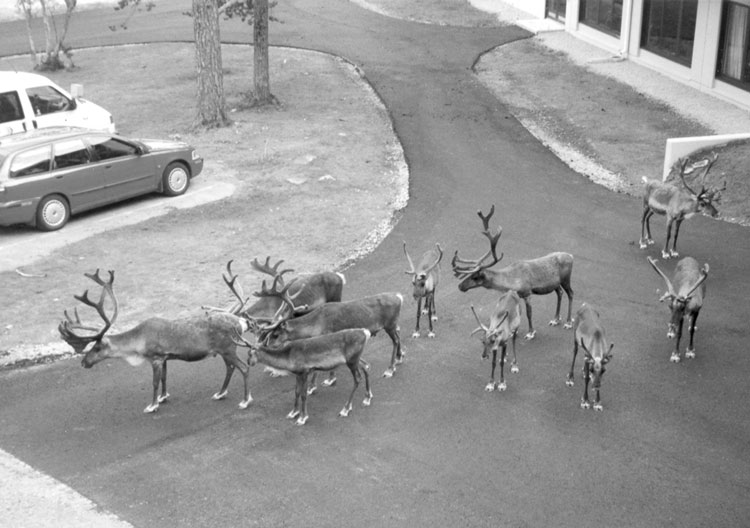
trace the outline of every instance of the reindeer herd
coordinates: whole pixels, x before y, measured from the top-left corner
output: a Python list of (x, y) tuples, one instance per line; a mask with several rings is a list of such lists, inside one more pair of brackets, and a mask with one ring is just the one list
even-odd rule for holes
[[(324, 272), (285, 278), (293, 269), (280, 269), (283, 260), (271, 265), (269, 256), (263, 263), (253, 259), (252, 268), (271, 278), (250, 296), (245, 294), (229, 260), (223, 279), (237, 301), (227, 308), (204, 306), (205, 314), (173, 320), (151, 317), (124, 333), (107, 334), (118, 316), (118, 302), (113, 288), (114, 270), (104, 279), (99, 272), (83, 274), (102, 288), (97, 301), (89, 298), (88, 290), (74, 298), (96, 311), (104, 325), (95, 326), (82, 322), (77, 309), (71, 314), (66, 310), (58, 328), (61, 337), (83, 358), (82, 365), (88, 369), (104, 359), (120, 358), (134, 366), (149, 362), (153, 371), (153, 399), (143, 412), (152, 413), (167, 399), (167, 361), (175, 359), (192, 362), (219, 355), (227, 368), (221, 388), (212, 396), (216, 401), (225, 398), (235, 368), (243, 376), (244, 396), (238, 407), (245, 409), (252, 401), (249, 385), (249, 367), (262, 362), (276, 374), (296, 375), (295, 402), (287, 417), (302, 426), (308, 419), (307, 396), (316, 391), (316, 372), (329, 371), (325, 386), (336, 383), (335, 369), (346, 366), (352, 374), (353, 388), (339, 416), (348, 416), (359, 384), (364, 376), (366, 394), (362, 405), (369, 406), (372, 399), (368, 364), (362, 357), (368, 339), (382, 330), (392, 341), (390, 360), (383, 377), (392, 377), (404, 356), (398, 327), (404, 297), (398, 292), (386, 292), (354, 300), (341, 301), (345, 278), (341, 273)], [(531, 341), (536, 335), (532, 319), (531, 295), (557, 294), (556, 315), (548, 325), (559, 326), (563, 292), (567, 298), (567, 316), (562, 328), (573, 330), (572, 362), (565, 384), (573, 387), (576, 358), (580, 347), (584, 355), (582, 408), (590, 408), (589, 385), (595, 394), (592, 408), (603, 410), (600, 395), (602, 377), (612, 356), (613, 343), (609, 343), (599, 312), (584, 302), (573, 317), (572, 254), (557, 251), (535, 259), (519, 261), (498, 269), (492, 269), (505, 256), (496, 252), (502, 228), (493, 233), (489, 223), (495, 211), (494, 204), (486, 215), (478, 211), (490, 249), (477, 260), (460, 258), (456, 249), (451, 264), (461, 292), (481, 287), (501, 293), (486, 325), (471, 304), (471, 311), (479, 326), (470, 334), (481, 333), (483, 359), (492, 355), (490, 380), (485, 387), (485, 391), (504, 391), (507, 387), (504, 370), (508, 343), (512, 349), (511, 373), (519, 372), (516, 350), (516, 340), (525, 308), (528, 330), (524, 338)], [(649, 221), (654, 214), (667, 216), (667, 234), (662, 258), (677, 258), (676, 242), (682, 220), (702, 211), (714, 216), (721, 189), (703, 189), (696, 193), (685, 183), (686, 161), (681, 164), (680, 176), (683, 187), (645, 178), (640, 246), (643, 250), (652, 244)], [(704, 298), (709, 267), (688, 256), (678, 261), (671, 280), (650, 256), (646, 259), (665, 282), (667, 290), (659, 301), (669, 300), (671, 313), (667, 336), (677, 343), (670, 359), (679, 363), (683, 321), (688, 323), (689, 343), (684, 357), (695, 357), (694, 332)], [(425, 314), (429, 326), (428, 337), (435, 337), (433, 324), (438, 320), (435, 299), (443, 251), (439, 243), (424, 253), (416, 268), (404, 241), (403, 250), (409, 266), (417, 312), (413, 338), (420, 337), (420, 317)], [(715, 154), (703, 163), (702, 183), (717, 158)], [(248, 348), (247, 362), (238, 355), (238, 348)], [(498, 361), (500, 366), (499, 382), (494, 378)]]

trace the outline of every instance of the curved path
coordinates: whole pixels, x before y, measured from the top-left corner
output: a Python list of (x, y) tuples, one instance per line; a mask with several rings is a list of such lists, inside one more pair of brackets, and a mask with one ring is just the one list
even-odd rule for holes
[[(414, 254), (439, 241), (447, 251), (438, 298), (437, 339), (410, 340), (415, 307), (408, 298), (401, 319), (408, 360), (391, 380), (374, 379), (372, 407), (356, 406), (350, 419), (335, 417), (352, 383), (343, 372), (338, 385), (311, 398), (309, 424), (299, 429), (283, 418), (292, 401), (292, 380), (270, 380), (257, 371), (251, 376), (256, 402), (246, 411), (238, 411), (239, 381), (235, 380), (225, 403), (210, 401), (224, 368), (217, 364), (169, 364), (172, 401), (152, 417), (140, 414), (149, 394), (147, 370), (102, 364), (97, 372), (85, 371), (74, 361), (3, 375), (0, 391), (0, 447), (62, 481), (136, 526), (338, 526), (354, 524), (365, 526), (742, 526), (750, 516), (750, 420), (747, 337), (750, 247), (745, 229), (700, 217), (688, 221), (680, 242), (681, 250), (711, 264), (708, 294), (697, 337), (698, 358), (676, 365), (668, 363), (671, 344), (665, 337), (667, 309), (656, 301), (662, 285), (637, 247), (640, 202), (602, 189), (574, 173), (533, 139), (475, 78), (470, 67), (483, 51), (528, 35), (516, 27), (486, 29), (435, 27), (387, 19), (340, 0), (283, 0), (276, 13), (285, 23), (273, 26), (271, 44), (309, 48), (338, 54), (359, 65), (389, 108), (411, 170), (411, 199), (397, 227), (375, 252), (347, 271), (347, 298), (385, 290), (409, 291), (400, 242), (407, 239)], [(485, 252), (476, 211), (497, 203), (496, 219), (504, 228), (501, 246), (508, 262), (562, 249), (574, 254), (575, 308), (583, 301), (599, 306), (616, 349), (603, 384), (604, 413), (579, 409), (580, 383), (572, 390), (563, 383), (570, 362), (571, 332), (544, 326), (554, 312), (554, 296), (533, 299), (537, 339), (519, 343), (520, 374), (510, 375), (506, 393), (484, 393), (490, 364), (480, 361), (479, 344), (468, 336), (475, 324), (468, 305), (488, 311), (497, 296), (487, 291), (458, 292), (447, 261), (456, 248), (469, 257)], [(138, 27), (114, 34), (93, 29), (76, 46), (192, 37), (190, 23), (153, 14)], [(378, 335), (367, 352), (376, 377), (385, 368), (389, 342)], [(221, 28), (224, 41), (248, 41), (248, 28), (231, 22)], [(105, 28), (93, 12), (76, 23)]]

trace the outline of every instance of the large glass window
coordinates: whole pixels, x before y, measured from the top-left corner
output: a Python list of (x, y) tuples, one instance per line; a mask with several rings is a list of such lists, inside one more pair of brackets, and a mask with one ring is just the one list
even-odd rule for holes
[(10, 169), (10, 177), (20, 177), (49, 172), (50, 168), (50, 145), (42, 146), (17, 154), (13, 160)]
[(646, 0), (644, 4), (644, 13), (642, 27), (641, 48), (687, 66), (691, 65), (697, 14), (698, 0)]
[(549, 18), (560, 21), (564, 21), (565, 17), (566, 9), (566, 0), (546, 0), (546, 16)]
[(717, 64), (717, 77), (736, 85), (746, 90), (750, 90), (750, 6), (733, 2), (725, 2), (723, 9), (722, 28), (720, 37), (719, 54)]
[(619, 37), (621, 31), (623, 4), (623, 0), (581, 0), (580, 4), (579, 19), (580, 22)]

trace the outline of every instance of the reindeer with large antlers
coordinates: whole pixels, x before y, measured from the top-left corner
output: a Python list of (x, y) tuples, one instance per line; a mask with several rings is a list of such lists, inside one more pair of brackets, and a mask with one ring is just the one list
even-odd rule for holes
[(352, 401), (363, 373), (365, 379), (366, 395), (362, 405), (369, 406), (373, 396), (370, 389), (369, 374), (369, 366), (361, 357), (370, 335), (368, 329), (358, 329), (347, 329), (319, 336), (285, 342), (277, 346), (271, 346), (263, 344), (257, 345), (249, 342), (238, 333), (236, 343), (249, 348), (250, 366), (254, 365), (259, 361), (267, 365), (293, 373), (297, 378), (294, 409), (286, 416), (290, 419), (297, 418), (296, 425), (304, 425), (308, 419), (307, 404), (307, 382), (309, 374), (321, 370), (331, 370), (343, 365), (348, 367), (353, 376), (354, 386), (346, 403), (338, 415), (345, 417), (352, 411)]
[[(101, 361), (112, 358), (121, 358), (134, 367), (148, 361), (153, 368), (153, 402), (143, 410), (147, 413), (153, 412), (169, 397), (166, 384), (168, 360), (177, 359), (191, 362), (218, 355), (225, 361), (226, 373), (221, 389), (212, 398), (219, 401), (226, 396), (229, 382), (235, 369), (239, 370), (244, 379), (244, 398), (238, 406), (245, 409), (252, 400), (248, 383), (249, 368), (237, 355), (233, 337), (236, 332), (246, 332), (250, 327), (245, 319), (228, 313), (218, 313), (174, 320), (152, 317), (123, 333), (107, 335), (108, 331), (115, 322), (118, 314), (118, 302), (113, 290), (114, 271), (109, 271), (109, 279), (104, 281), (97, 270), (95, 274), (84, 274), (103, 288), (100, 297), (96, 302), (90, 299), (87, 291), (82, 295), (73, 296), (85, 305), (95, 309), (105, 324), (99, 329), (82, 323), (76, 308), (72, 317), (65, 311), (65, 320), (58, 325), (60, 336), (78, 353), (85, 353), (81, 364), (88, 369)], [(112, 305), (112, 315), (108, 317), (105, 307), (108, 298)]]
[[(479, 326), (471, 333), (483, 332), (482, 341), (483, 346), (482, 359), (488, 359), (490, 350), (492, 354), (491, 379), (485, 387), (485, 391), (505, 391), (507, 387), (504, 376), (504, 367), (506, 359), (507, 344), (510, 339), (512, 344), (513, 358), (511, 365), (511, 373), (519, 372), (516, 354), (516, 339), (521, 320), (521, 299), (515, 291), (511, 290), (501, 295), (490, 318), (489, 326), (483, 325), (472, 305), (471, 309)], [(495, 373), (498, 349), (501, 349), (500, 364), (500, 382), (495, 382)]]
[[(701, 190), (697, 193), (685, 182), (685, 174), (688, 158), (682, 161), (680, 169), (680, 177), (684, 189), (668, 183), (643, 177), (645, 186), (643, 200), (643, 210), (641, 222), (641, 237), (639, 243), (640, 248), (644, 249), (653, 244), (650, 227), (650, 219), (655, 214), (666, 215), (666, 239), (664, 248), (662, 252), (662, 258), (667, 259), (679, 256), (676, 247), (680, 226), (683, 221), (699, 212), (715, 217), (719, 214), (713, 203), (719, 203), (720, 197), (720, 192), (726, 189), (726, 182), (721, 189), (705, 187), (705, 178), (718, 157), (717, 153), (713, 153), (712, 157), (707, 159), (701, 180)], [(672, 241), (672, 248), (669, 249), (670, 237)], [(674, 235), (672, 238), (672, 230), (674, 226)]]
[[(420, 319), (422, 314), (427, 315), (429, 326), (428, 338), (434, 338), (433, 323), (438, 320), (435, 302), (435, 292), (439, 281), (440, 265), (443, 253), (438, 243), (435, 248), (425, 252), (417, 268), (416, 269), (406, 247), (405, 240), (402, 247), (411, 269), (405, 272), (412, 276), (413, 296), (417, 303), (416, 326), (411, 338), (420, 338)], [(424, 308), (421, 307), (424, 298)]]
[(676, 338), (675, 348), (669, 360), (676, 363), (681, 359), (679, 347), (682, 333), (684, 319), (688, 319), (689, 337), (689, 345), (685, 353), (686, 358), (695, 358), (694, 337), (698, 316), (702, 307), (706, 291), (705, 282), (708, 276), (709, 268), (707, 262), (701, 269), (697, 260), (691, 257), (686, 257), (677, 262), (672, 281), (657, 265), (655, 259), (647, 257), (648, 261), (654, 269), (665, 280), (667, 291), (660, 297), (660, 303), (669, 299), (671, 314), (667, 335), (669, 339)]
[(566, 293), (568, 300), (568, 315), (563, 327), (567, 329), (572, 327), (571, 313), (572, 309), (573, 291), (570, 284), (573, 264), (573, 255), (563, 252), (554, 252), (539, 258), (519, 261), (498, 270), (488, 269), (502, 260), (504, 255), (497, 256), (496, 247), (502, 232), (502, 227), (494, 234), (490, 233), (489, 222), (495, 211), (494, 204), (486, 217), (481, 211), (477, 213), (484, 226), (482, 233), (489, 241), (490, 248), (485, 255), (476, 260), (460, 259), (456, 250), (452, 261), (453, 273), (459, 280), (459, 290), (464, 292), (479, 287), (505, 292), (511, 290), (516, 291), (525, 304), (529, 330), (524, 339), (530, 340), (535, 337), (532, 319), (531, 295), (544, 295), (555, 292), (557, 296), (557, 304), (555, 318), (548, 323), (552, 326), (559, 326), (562, 292)]
[[(396, 365), (402, 362), (403, 353), (401, 347), (398, 322), (404, 297), (399, 293), (382, 293), (360, 299), (341, 302), (333, 302), (324, 304), (306, 314), (293, 318), (290, 313), (269, 324), (261, 326), (260, 334), (263, 344), (278, 344), (331, 333), (344, 329), (367, 328), (374, 337), (381, 329), (385, 331), (391, 339), (393, 344), (390, 364), (382, 376), (391, 377), (395, 373)], [(275, 281), (271, 288), (267, 288), (264, 281), (260, 292), (253, 293), (258, 297), (273, 296), (279, 298), (290, 307), (294, 305), (288, 293), (288, 285), (280, 288)]]
[(601, 323), (599, 313), (588, 304), (583, 303), (576, 314), (574, 329), (573, 357), (570, 369), (565, 384), (571, 388), (574, 384), (574, 368), (579, 346), (582, 346), (585, 355), (583, 368), (584, 388), (581, 404), (581, 408), (588, 409), (591, 405), (588, 393), (589, 383), (595, 392), (594, 410), (604, 410), (600, 398), (601, 379), (606, 370), (605, 366), (611, 360), (613, 344), (608, 345), (604, 328)]

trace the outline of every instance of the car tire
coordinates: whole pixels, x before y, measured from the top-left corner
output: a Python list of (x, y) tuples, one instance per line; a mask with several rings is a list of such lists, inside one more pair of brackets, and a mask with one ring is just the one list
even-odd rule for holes
[(36, 216), (36, 226), (39, 230), (46, 231), (53, 231), (61, 229), (68, 221), (70, 217), (70, 209), (67, 200), (61, 195), (54, 194), (46, 197), (41, 200), (38, 206)]
[(184, 194), (190, 185), (190, 174), (188, 169), (183, 163), (177, 162), (171, 162), (165, 169), (163, 175), (163, 193), (168, 196), (178, 196)]

